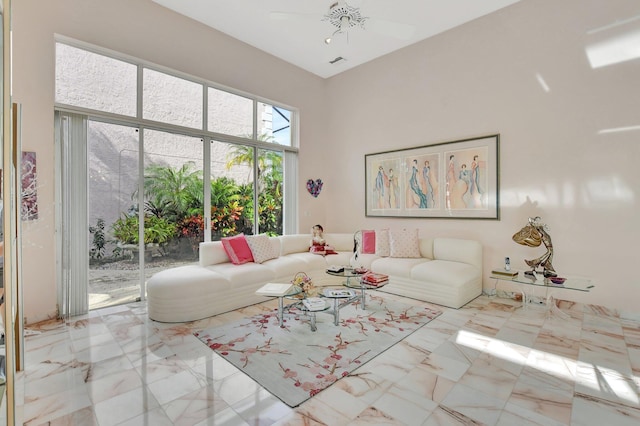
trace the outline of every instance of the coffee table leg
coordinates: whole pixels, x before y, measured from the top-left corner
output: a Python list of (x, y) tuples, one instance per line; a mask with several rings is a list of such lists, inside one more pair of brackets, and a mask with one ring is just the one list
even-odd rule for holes
[(284, 311), (283, 302), (283, 297), (278, 297), (278, 314), (279, 326), (282, 327), (283, 327), (283, 313), (284, 315), (283, 309)]
[(339, 314), (338, 299), (336, 298), (334, 298), (333, 303), (334, 323), (334, 324), (336, 327), (339, 323)]
[(316, 323), (316, 316), (315, 312), (309, 312), (310, 320), (311, 331), (314, 332), (317, 330)]
[(361, 286), (361, 306), (364, 311), (366, 309), (365, 304), (365, 287), (363, 286)]

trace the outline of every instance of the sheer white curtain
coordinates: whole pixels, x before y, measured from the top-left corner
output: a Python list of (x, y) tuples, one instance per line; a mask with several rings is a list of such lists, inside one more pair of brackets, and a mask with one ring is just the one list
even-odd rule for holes
[(88, 196), (87, 185), (88, 181), (87, 162), (87, 116), (57, 111), (55, 115), (56, 145), (56, 169), (61, 172), (56, 174), (56, 231), (57, 245), (61, 250), (57, 258), (57, 272), (59, 317), (63, 318), (88, 313), (88, 267), (89, 263), (88, 232)]
[(297, 153), (285, 151), (284, 158), (284, 192), (283, 209), (284, 213), (283, 224), (283, 234), (294, 234), (298, 232), (298, 214), (297, 209), (298, 201), (297, 187), (298, 178)]

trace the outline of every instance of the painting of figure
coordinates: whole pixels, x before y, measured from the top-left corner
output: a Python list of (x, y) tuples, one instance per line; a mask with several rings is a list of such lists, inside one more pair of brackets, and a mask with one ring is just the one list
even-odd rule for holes
[(445, 152), (445, 156), (448, 160), (446, 179), (446, 205), (447, 209), (455, 210), (466, 209), (487, 209), (487, 196), (486, 192), (487, 184), (487, 164), (488, 150), (485, 146), (476, 148)]
[(490, 135), (370, 154), (365, 154), (365, 207), (367, 216), (388, 217), (485, 219), (499, 220), (499, 134)]
[(405, 207), (408, 209), (435, 209), (440, 208), (438, 175), (439, 171), (439, 154), (429, 154), (405, 158), (404, 162), (405, 176), (405, 182), (408, 182), (405, 191)]
[(400, 164), (397, 159), (389, 159), (377, 163), (374, 165), (376, 172), (374, 179), (373, 190), (373, 196), (375, 208), (380, 209), (399, 209), (401, 204), (400, 195), (400, 185), (399, 176), (397, 172)]

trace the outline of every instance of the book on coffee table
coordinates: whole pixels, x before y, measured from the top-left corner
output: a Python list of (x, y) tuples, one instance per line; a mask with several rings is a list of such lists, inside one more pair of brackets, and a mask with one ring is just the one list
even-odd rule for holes
[(352, 290), (346, 289), (325, 289), (324, 288), (323, 293), (325, 297), (334, 298), (341, 298), (354, 297), (356, 293)]
[(294, 284), (288, 283), (267, 283), (256, 291), (256, 295), (271, 296), (282, 296), (286, 295), (290, 291)]
[(368, 272), (362, 276), (362, 282), (368, 285), (373, 286), (380, 286), (387, 283), (389, 278), (388, 275), (378, 273)]
[(304, 299), (303, 298), (303, 303), (306, 309), (310, 310), (308, 311), (313, 311), (324, 310), (326, 306), (325, 300), (321, 298), (317, 297), (312, 297)]

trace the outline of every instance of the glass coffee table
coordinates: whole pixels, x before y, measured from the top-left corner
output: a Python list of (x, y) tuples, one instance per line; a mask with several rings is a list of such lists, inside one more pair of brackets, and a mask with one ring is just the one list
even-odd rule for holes
[(360, 291), (361, 307), (364, 310), (366, 307), (366, 290), (375, 290), (382, 287), (388, 283), (388, 281), (382, 282), (376, 285), (367, 284), (361, 279), (356, 280), (348, 281), (343, 285), (349, 288), (355, 289)]
[[(294, 313), (290, 313), (289, 310), (293, 308), (300, 310), (304, 316), (309, 318), (310, 327), (312, 332), (317, 331), (316, 320), (316, 313), (329, 311), (332, 305), (328, 302), (325, 302), (324, 307), (320, 309), (309, 310), (303, 302), (304, 299), (301, 296), (302, 292), (299, 287), (294, 286), (290, 292), (285, 295), (278, 297), (278, 319), (280, 327), (284, 327), (284, 315), (287, 314), (295, 315)], [(291, 302), (285, 305), (284, 300), (286, 299)]]
[(332, 308), (326, 312), (333, 314), (334, 318), (334, 325), (339, 325), (339, 314), (341, 309), (359, 298), (359, 295), (354, 291), (350, 289), (330, 288), (325, 288), (323, 291), (322, 296), (333, 301), (332, 304)]
[(359, 278), (364, 274), (353, 271), (355, 270), (346, 266), (343, 271), (338, 272), (334, 272), (326, 269), (326, 273), (329, 275), (346, 278), (342, 284), (348, 287), (350, 287), (353, 282), (358, 281), (359, 283)]

